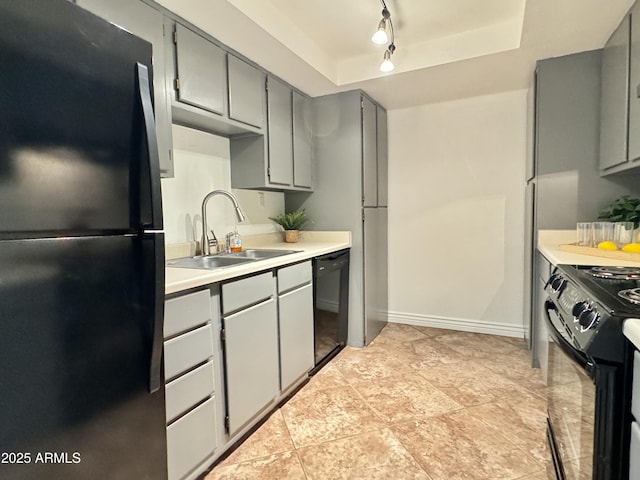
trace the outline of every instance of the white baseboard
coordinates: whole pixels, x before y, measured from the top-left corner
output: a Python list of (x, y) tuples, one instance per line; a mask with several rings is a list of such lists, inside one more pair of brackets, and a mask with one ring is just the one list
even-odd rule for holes
[(396, 323), (428, 327), (447, 329), (486, 334), (519, 338), (524, 338), (524, 327), (510, 324), (497, 323), (474, 320), (442, 317), (429, 317), (424, 315), (403, 313), (403, 312), (390, 312), (388, 314), (388, 321), (391, 323)]
[(316, 305), (318, 309), (327, 311), (335, 313), (339, 313), (339, 306), (337, 301), (318, 298), (316, 300)]

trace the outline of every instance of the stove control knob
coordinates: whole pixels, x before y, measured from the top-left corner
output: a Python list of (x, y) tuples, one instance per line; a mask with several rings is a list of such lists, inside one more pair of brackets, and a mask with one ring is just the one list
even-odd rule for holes
[(583, 311), (578, 317), (578, 321), (581, 327), (581, 332), (585, 332), (591, 329), (595, 329), (599, 323), (600, 315), (597, 310), (593, 307), (589, 305), (588, 309)]
[(580, 301), (574, 305), (572, 310), (572, 314), (574, 318), (574, 322), (578, 322), (581, 314), (590, 308), (589, 302), (585, 301)]
[(553, 292), (556, 293), (560, 292), (564, 287), (566, 285), (566, 281), (560, 274), (554, 273), (550, 278), (548, 284)]

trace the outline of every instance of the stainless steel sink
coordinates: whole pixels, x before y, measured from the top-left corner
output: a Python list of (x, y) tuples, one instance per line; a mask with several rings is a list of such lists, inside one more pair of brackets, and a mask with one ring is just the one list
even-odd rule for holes
[(236, 252), (176, 259), (167, 261), (167, 266), (181, 268), (204, 269), (210, 270), (230, 267), (246, 263), (258, 261), (299, 252), (298, 250), (259, 249), (258, 249), (247, 249), (240, 252)]
[(176, 259), (167, 261), (167, 266), (172, 267), (199, 269), (213, 269), (229, 267), (253, 261), (253, 259), (249, 258), (235, 257), (216, 255), (211, 256), (204, 256)]
[(297, 250), (262, 249), (247, 249), (239, 252), (227, 253), (220, 255), (226, 258), (244, 258), (258, 260), (264, 259), (268, 259), (276, 257), (301, 252)]

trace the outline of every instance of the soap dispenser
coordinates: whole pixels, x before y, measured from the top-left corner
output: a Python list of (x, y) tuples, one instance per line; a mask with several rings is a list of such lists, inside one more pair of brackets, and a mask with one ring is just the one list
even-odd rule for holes
[(242, 243), (240, 235), (237, 230), (237, 226), (234, 232), (232, 236), (231, 235), (230, 247), (230, 251), (233, 252), (238, 252), (242, 251)]

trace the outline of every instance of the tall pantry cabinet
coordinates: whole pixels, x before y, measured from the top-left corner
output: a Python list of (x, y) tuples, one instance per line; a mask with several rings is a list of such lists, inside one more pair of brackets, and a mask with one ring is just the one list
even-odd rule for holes
[(387, 126), (386, 111), (372, 101), (360, 91), (351, 91), (313, 99), (313, 127), (314, 193), (286, 193), (286, 211), (304, 208), (312, 221), (304, 228), (316, 230), (348, 230), (352, 232), (350, 272), (349, 332), (348, 343), (353, 346), (363, 346), (373, 340), (387, 322)]

